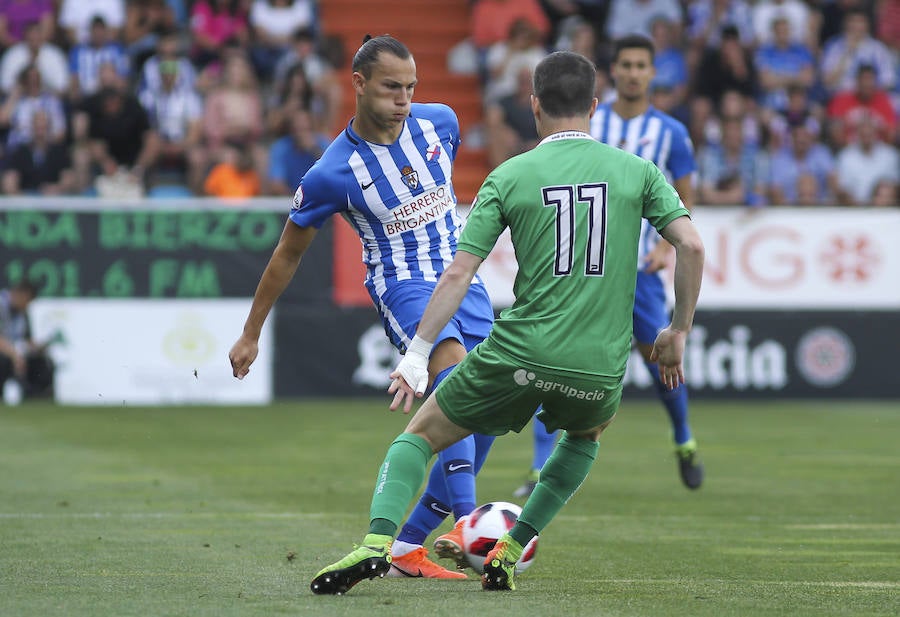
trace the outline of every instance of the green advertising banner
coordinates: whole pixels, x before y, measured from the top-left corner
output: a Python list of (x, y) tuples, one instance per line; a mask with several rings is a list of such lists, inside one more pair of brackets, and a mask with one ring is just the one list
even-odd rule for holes
[[(251, 296), (282, 232), (287, 214), (283, 200), (269, 200), (242, 206), (219, 202), (205, 203), (185, 202), (182, 208), (142, 201), (137, 207), (111, 207), (92, 201), (86, 209), (62, 199), (49, 208), (45, 199), (36, 207), (13, 203), (0, 204), (0, 285), (26, 277), (38, 284), (41, 297), (87, 298), (218, 298)], [(304, 260), (304, 285), (292, 285), (286, 295), (298, 299), (326, 297), (330, 290), (330, 264), (313, 265), (322, 257), (329, 259), (328, 250), (318, 249)]]

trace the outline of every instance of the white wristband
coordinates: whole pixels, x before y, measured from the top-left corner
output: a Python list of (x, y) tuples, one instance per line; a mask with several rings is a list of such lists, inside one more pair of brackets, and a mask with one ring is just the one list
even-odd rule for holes
[(434, 343), (427, 341), (416, 335), (415, 336), (407, 347), (407, 353), (416, 353), (428, 359)]

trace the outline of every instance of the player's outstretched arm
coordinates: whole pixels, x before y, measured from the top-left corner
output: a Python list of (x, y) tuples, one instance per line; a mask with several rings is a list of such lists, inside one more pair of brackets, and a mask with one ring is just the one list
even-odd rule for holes
[(414, 398), (423, 396), (427, 385), (427, 365), (432, 346), (438, 335), (458, 309), (467, 292), (473, 278), (483, 260), (476, 255), (460, 250), (456, 254), (450, 266), (441, 274), (417, 329), (417, 333), (409, 347), (407, 353), (390, 376), (393, 380), (387, 392), (395, 395), (390, 406), (390, 410), (395, 410), (402, 405), (404, 412), (409, 413)]
[(256, 290), (249, 314), (241, 335), (230, 351), (229, 356), (235, 378), (242, 379), (248, 374), (250, 366), (258, 355), (258, 340), (264, 323), (276, 300), (283, 292), (294, 275), (302, 257), (315, 237), (317, 230), (312, 227), (300, 227), (289, 220), (286, 223), (279, 241), (262, 275)]
[(683, 356), (687, 334), (691, 329), (701, 284), (704, 259), (704, 249), (702, 241), (695, 227), (688, 217), (680, 217), (669, 223), (661, 232), (664, 238), (675, 247), (676, 256), (674, 284), (676, 300), (671, 324), (658, 335), (651, 353), (651, 360), (658, 364), (662, 382), (671, 390), (684, 381), (683, 366)]

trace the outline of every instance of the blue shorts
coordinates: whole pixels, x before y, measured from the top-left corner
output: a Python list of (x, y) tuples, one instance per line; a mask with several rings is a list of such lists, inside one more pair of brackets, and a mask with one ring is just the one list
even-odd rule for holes
[[(380, 315), (387, 335), (392, 344), (402, 352), (406, 350), (405, 340), (411, 340), (437, 283), (418, 280), (392, 282), (383, 296), (379, 297), (370, 292), (373, 301)], [(435, 344), (450, 338), (456, 339), (469, 351), (488, 336), (493, 324), (494, 315), (492, 306), (484, 285), (480, 284), (471, 285), (458, 310), (436, 338)]]
[(639, 343), (648, 344), (653, 344), (659, 332), (667, 326), (670, 320), (666, 304), (666, 296), (661, 277), (655, 273), (638, 272), (635, 291), (635, 299), (633, 311), (633, 327), (634, 337)]

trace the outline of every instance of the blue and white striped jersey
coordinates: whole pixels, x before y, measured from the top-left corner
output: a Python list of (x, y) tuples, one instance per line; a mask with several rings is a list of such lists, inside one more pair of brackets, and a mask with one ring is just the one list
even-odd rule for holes
[(331, 144), (317, 163), (305, 174), (295, 195), (290, 219), (299, 226), (319, 228), (333, 214), (341, 214), (359, 234), (363, 247), (362, 258), (368, 269), (366, 283), (371, 293), (381, 297), (392, 282), (406, 280), (435, 281), (452, 260), (456, 248), (461, 222), (451, 181), (451, 171), (460, 141), (458, 120), (452, 109), (442, 104), (414, 104), (399, 138), (391, 145), (372, 144), (360, 138), (349, 125)]
[[(678, 120), (650, 106), (644, 114), (625, 120), (612, 109), (612, 102), (599, 104), (591, 120), (591, 135), (599, 141), (619, 148), (653, 162), (663, 171), (670, 183), (694, 172), (696, 167), (693, 149), (686, 127)], [(653, 227), (644, 220), (639, 248), (639, 257), (644, 257), (658, 243), (659, 235)]]

